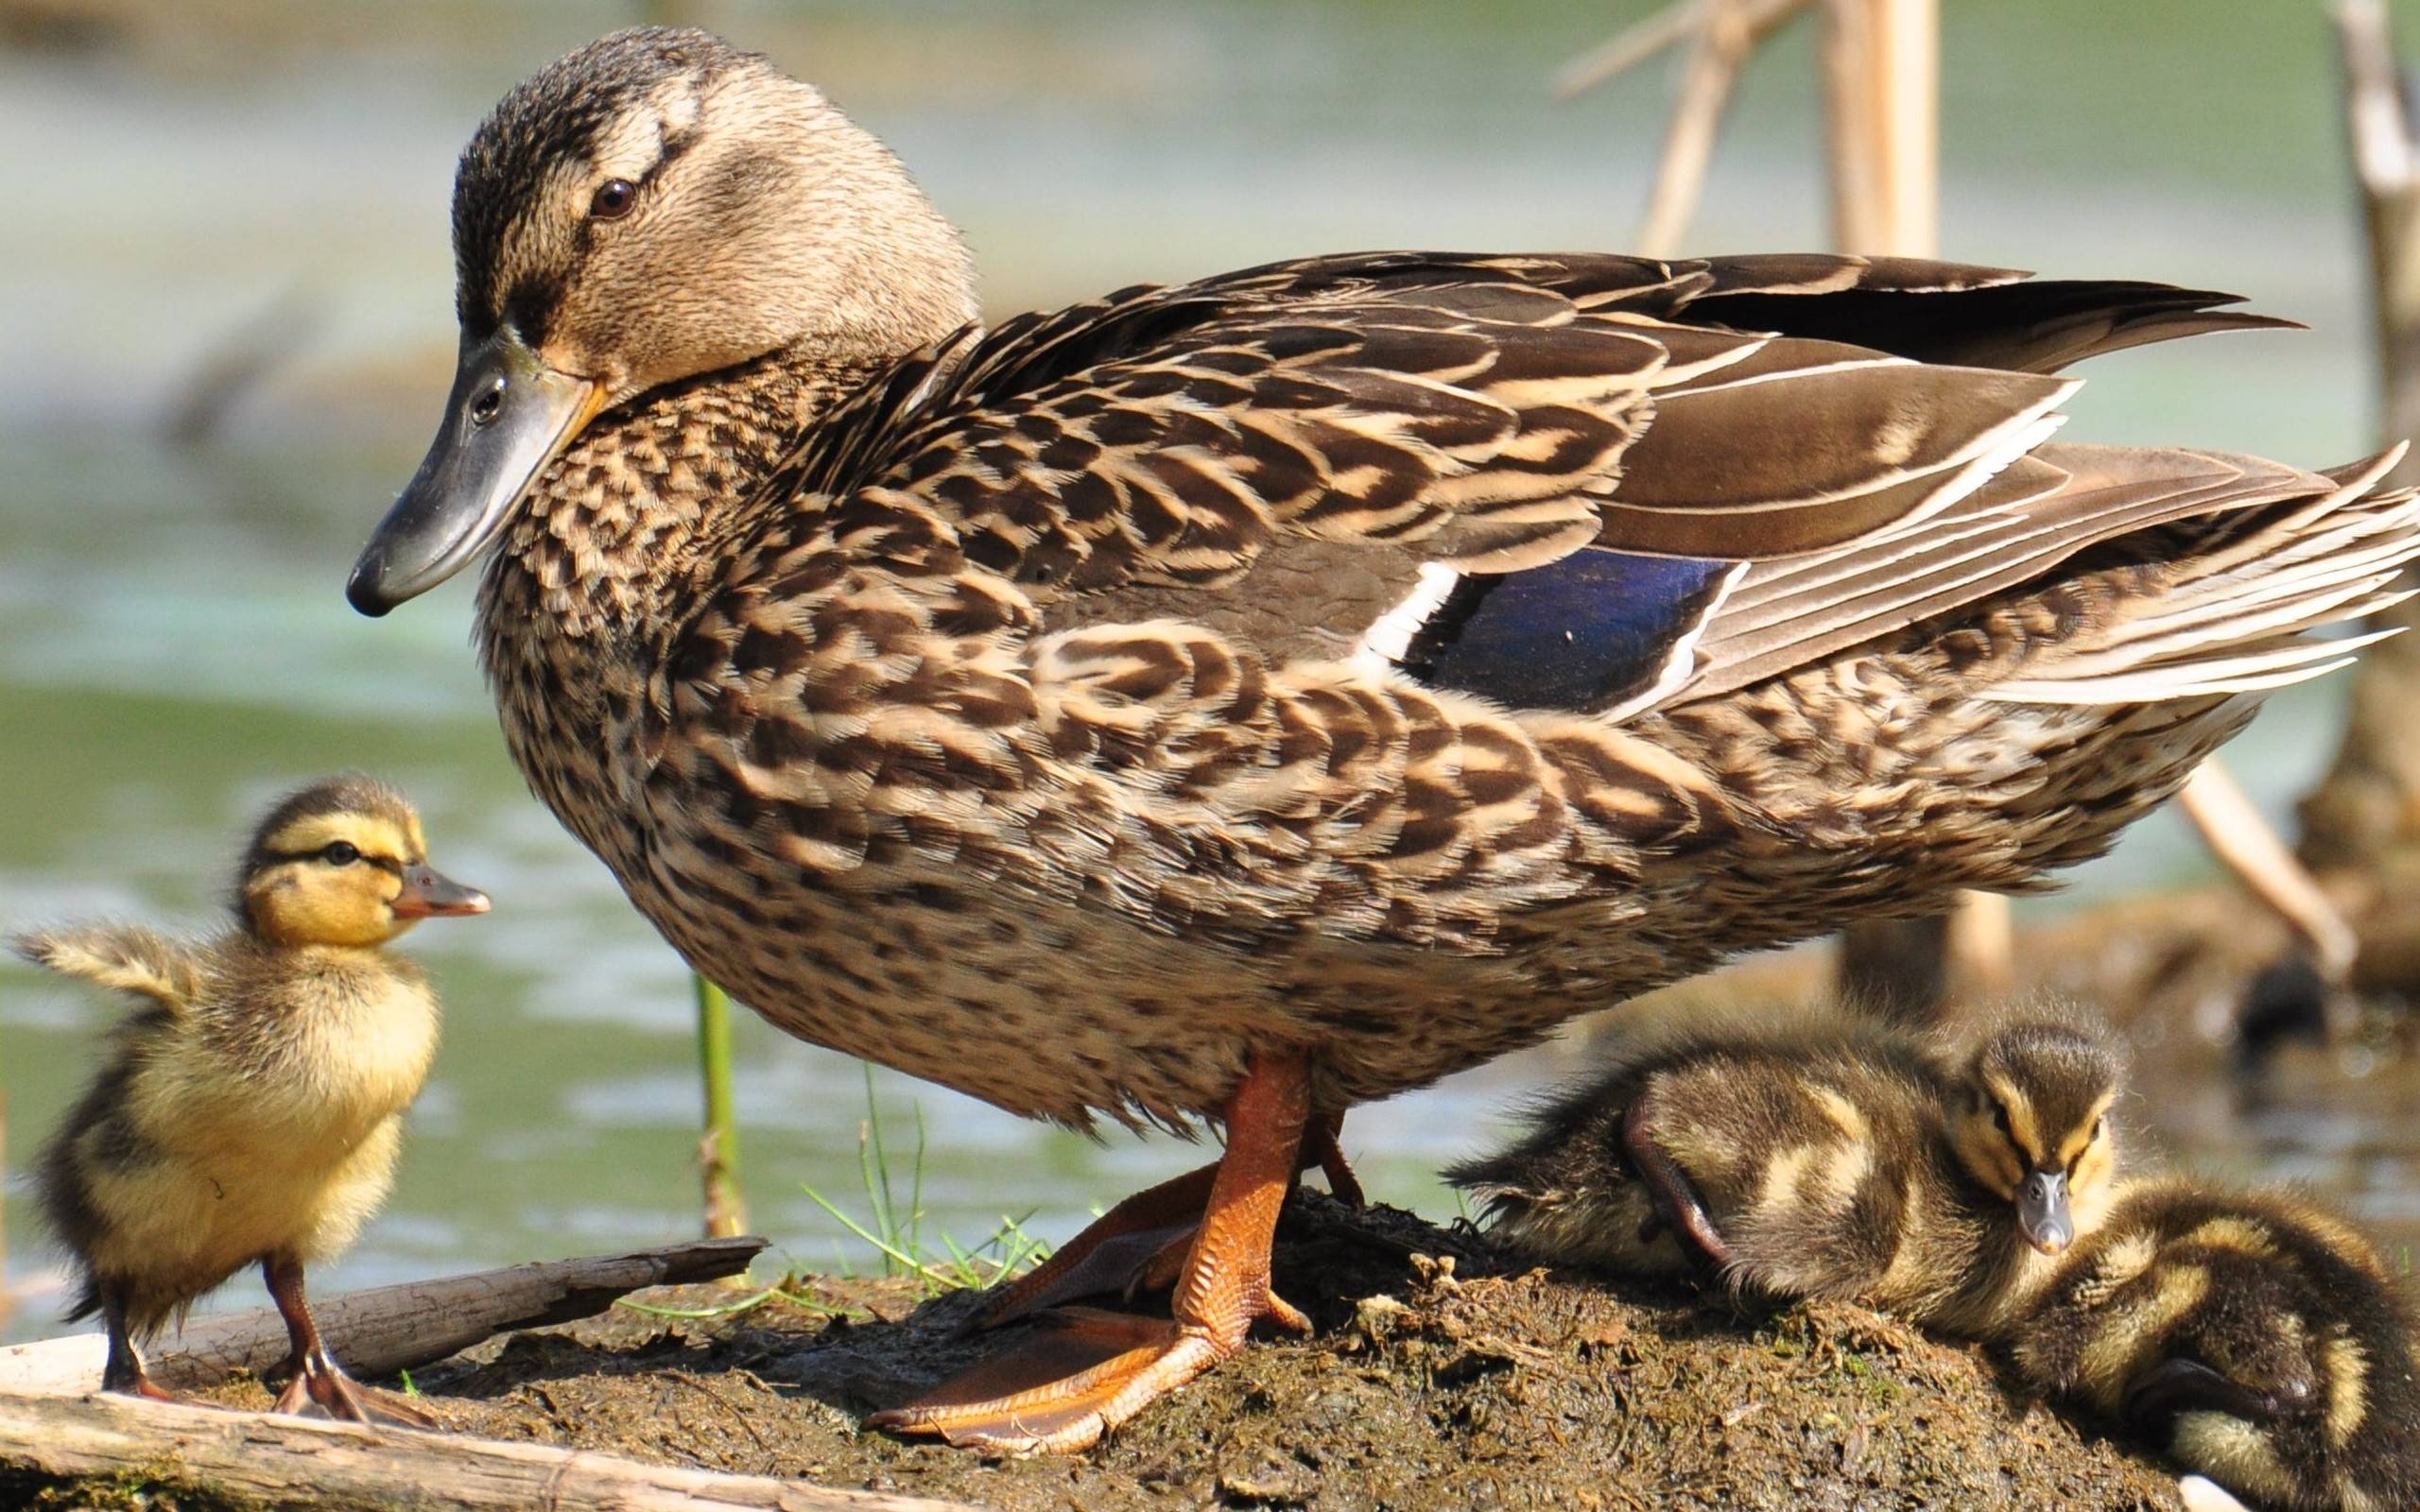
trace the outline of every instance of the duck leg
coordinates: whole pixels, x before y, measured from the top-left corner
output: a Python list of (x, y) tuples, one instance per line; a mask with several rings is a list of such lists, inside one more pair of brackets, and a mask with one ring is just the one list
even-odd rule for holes
[(1307, 1331), (1308, 1321), (1270, 1288), (1270, 1249), (1278, 1214), (1303, 1160), (1305, 1126), (1309, 1118), (1307, 1065), (1299, 1055), (1258, 1055), (1228, 1104), (1226, 1153), (1215, 1167), (1206, 1205), (1174, 1296), (1171, 1321), (1080, 1308), (1062, 1311), (1019, 1348), (946, 1382), (916, 1402), (871, 1415), (865, 1425), (908, 1434), (938, 1435), (952, 1444), (1011, 1452), (1080, 1451), (1150, 1402), (1240, 1350), (1251, 1324), (1265, 1317), (1291, 1330)]
[(278, 1254), (263, 1260), (263, 1272), (268, 1289), (288, 1329), (293, 1351), (287, 1362), (289, 1379), (273, 1404), (274, 1411), (300, 1414), (311, 1403), (331, 1418), (361, 1423), (432, 1430), (441, 1426), (438, 1419), (404, 1397), (353, 1382), (328, 1352), (307, 1303), (302, 1261), (290, 1254)]
[[(1205, 1209), (1220, 1162), (1213, 1162), (1135, 1194), (1118, 1203), (1033, 1270), (995, 1290), (960, 1328), (963, 1333), (1001, 1327), (1082, 1297), (1115, 1294), (1129, 1298), (1175, 1284)], [(1344, 1114), (1339, 1112), (1312, 1117), (1305, 1126), (1297, 1169), (1321, 1168), (1334, 1196), (1357, 1210), (1366, 1199), (1338, 1143)]]
[(101, 1390), (161, 1401), (177, 1402), (183, 1400), (159, 1386), (150, 1377), (127, 1319), (124, 1298), (112, 1290), (103, 1290), (103, 1314), (109, 1340), (109, 1350), (101, 1383)]

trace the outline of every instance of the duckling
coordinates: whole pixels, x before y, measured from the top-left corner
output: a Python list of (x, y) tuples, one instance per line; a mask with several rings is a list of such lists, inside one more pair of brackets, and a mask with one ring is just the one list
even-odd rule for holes
[(2108, 1118), (2123, 1065), (2105, 1039), (2068, 1018), (2031, 1018), (1996, 1029), (1962, 1054), (1867, 1020), (1696, 1023), (1634, 1040), (1598, 1075), (1541, 1107), (1529, 1135), (1506, 1152), (1449, 1170), (1448, 1180), (1480, 1193), (1496, 1239), (1530, 1258), (1662, 1275), (1711, 1264), (1732, 1284), (1777, 1295), (1853, 1300), (1972, 1336), (1993, 1336), (2049, 1278), (2050, 1260), (2099, 1222), (2116, 1169), (2116, 1138)]
[(2230, 1193), (2188, 1177), (2167, 1176), (2129, 1182), (2118, 1190), (2098, 1230), (2079, 1240), (2014, 1334), (2011, 1354), (2018, 1373), (2034, 1389), (2081, 1400), (2150, 1435), (2186, 1468), (2267, 1507), (2346, 1512), (2420, 1506), (2420, 1383), (2411, 1298), (2367, 1239), (2328, 1211), (2285, 1194)]
[(102, 1389), (173, 1400), (148, 1375), (139, 1347), (241, 1267), (257, 1263), (292, 1337), (291, 1375), (275, 1406), (291, 1413), (310, 1402), (333, 1417), (428, 1427), (436, 1420), (401, 1400), (353, 1383), (324, 1348), (305, 1297), (304, 1266), (342, 1252), (387, 1194), (400, 1145), (400, 1116), (423, 1087), (438, 1040), (438, 1003), (421, 971), (382, 949), (423, 918), (485, 913), (490, 900), (431, 869), (418, 815), (393, 789), (350, 774), (320, 782), (285, 798), (259, 822), (241, 863), (233, 900), (235, 925), (212, 938), (188, 943), (136, 927), (96, 926), (27, 933), (13, 943), (28, 961), (132, 995), (140, 1006), (115, 1029), (104, 1064), (40, 1157), (40, 1206), (78, 1269), (83, 1287), (68, 1317), (102, 1314), (110, 1339)]

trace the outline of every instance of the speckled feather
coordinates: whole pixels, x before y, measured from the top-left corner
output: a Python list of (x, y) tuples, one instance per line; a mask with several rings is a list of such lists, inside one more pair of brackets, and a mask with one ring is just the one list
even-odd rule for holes
[[(1539, 1038), (1570, 1014), (1866, 913), (1921, 910), (1956, 886), (2020, 887), (2101, 849), (2251, 714), (2253, 693), (2294, 672), (2304, 628), (2362, 613), (2415, 543), (2409, 507), (2326, 476), (2207, 454), (2045, 447), (2066, 361), (2151, 339), (2274, 323), (2220, 309), (2226, 297), (2142, 284), (2034, 283), (2002, 270), (1904, 261), (1785, 255), (1667, 264), (1611, 256), (1374, 253), (1291, 262), (968, 329), (964, 249), (890, 157), (809, 89), (695, 32), (622, 32), (549, 68), (500, 106), (463, 158), (457, 249), (488, 320), (527, 291), (549, 365), (596, 378), (617, 401), (532, 480), (483, 581), (478, 635), (511, 750), (532, 785), (688, 959), (787, 1030), (1040, 1117), (1184, 1122), (1219, 1108), (1254, 1048), (1305, 1051), (1323, 1111), (1409, 1088)], [(1569, 629), (1571, 676), (1517, 681), (1511, 651), (1405, 661), (1438, 583), (1481, 646), (1547, 647)], [(1737, 578), (1681, 606), (1620, 568), (1642, 556), (1749, 561)], [(1582, 552), (1626, 632), (1567, 623), (1588, 595), (1528, 590)], [(585, 180), (609, 164), (644, 183), (628, 226), (591, 237)], [(2361, 574), (2297, 597), (2311, 548), (2376, 547)], [(758, 200), (690, 193), (744, 160), (763, 174)], [(724, 361), (735, 331), (779, 316), (795, 334)], [(583, 72), (617, 83), (618, 115), (580, 105)], [(2061, 701), (2074, 683), (2124, 688), (2123, 700)], [(2228, 661), (2239, 609), (2259, 661)]]
[[(1385, 491), (1386, 467), (1367, 468), (1369, 493), (1300, 529), (1305, 485), (1253, 487), (1178, 462), (1200, 491), (1178, 498), (1148, 427), (1107, 463), (1095, 438), (1080, 468), (1025, 471), (983, 452), (1026, 419), (1008, 332), (961, 359), (955, 387), (920, 376), (922, 427), (846, 391), (877, 376), (819, 371), (787, 355), (648, 399), (589, 432), (543, 479), (486, 580), (481, 636), (514, 751), (533, 783), (689, 958), (789, 1030), (1025, 1110), (1080, 1124), (1094, 1110), (1172, 1121), (1217, 1107), (1256, 1040), (1315, 1047), (1330, 1105), (1387, 1094), (1535, 1039), (1569, 1013), (1866, 912), (1917, 909), (1955, 886), (2019, 887), (2100, 850), (2251, 713), (2246, 699), (2030, 708), (1990, 701), (1992, 684), (2056, 664), (2142, 605), (2190, 593), (2202, 555), (2252, 542), (2256, 558), (2290, 507), (2338, 491), (2328, 479), (2191, 455), (2122, 454), (2122, 462), (2198, 477), (2187, 521), (2130, 537), (2132, 558), (2046, 579), (1737, 689), (1614, 721), (1580, 711), (1512, 710), (1320, 651), (1352, 606), (1279, 597), (1296, 551), (1400, 562), (1409, 550), (1577, 549), (1550, 517), (1590, 518), (1564, 463), (1510, 524)], [(1093, 364), (1071, 378), (1028, 366), (1055, 446), (1086, 397), (1110, 417)], [(2349, 507), (2409, 552), (2411, 525), (2380, 498)], [(1616, 491), (1624, 430), (1607, 425), (1599, 478)], [(1185, 418), (1207, 402), (1174, 388), (1155, 412)], [(814, 438), (784, 474), (775, 453), (799, 430)], [(1645, 316), (1616, 350), (1627, 358), (1659, 328)]]

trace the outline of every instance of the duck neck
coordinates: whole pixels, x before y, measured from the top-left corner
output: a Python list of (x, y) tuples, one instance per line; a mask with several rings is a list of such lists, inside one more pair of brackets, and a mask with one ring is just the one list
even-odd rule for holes
[(634, 627), (650, 623), (666, 584), (680, 580), (715, 542), (750, 519), (749, 497), (804, 432), (884, 366), (777, 352), (654, 391), (602, 417), (544, 471), (488, 568), (480, 592), (481, 641), (492, 677), (514, 652), (535, 641), (625, 643)]

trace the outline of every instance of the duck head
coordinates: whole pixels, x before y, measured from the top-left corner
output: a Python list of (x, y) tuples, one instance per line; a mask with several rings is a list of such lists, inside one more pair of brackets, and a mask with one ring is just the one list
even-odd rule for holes
[(457, 573), (497, 535), (539, 472), (598, 415), (653, 389), (791, 348), (830, 360), (870, 362), (908, 352), (975, 318), (972, 263), (963, 242), (885, 146), (839, 114), (815, 89), (700, 30), (648, 27), (614, 33), (553, 63), (511, 91), (480, 125), (459, 162), (453, 209), (460, 358), (443, 416), (427, 455), (360, 556), (347, 588), (354, 607), (379, 615)]
[(257, 826), (241, 867), (235, 903), (247, 928), (257, 937), (279, 948), (313, 945), (371, 948), (386, 944), (424, 918), (481, 914), (491, 907), (486, 894), (446, 879), (428, 865), (421, 823), (413, 807), (393, 790), (366, 777), (347, 776), (322, 781), (286, 797)]
[(2114, 1136), (2107, 1114), (2123, 1078), (2123, 1061), (2105, 1037), (2067, 1022), (2026, 1022), (2000, 1028), (1976, 1047), (1966, 1064), (1964, 1095), (1950, 1115), (1950, 1141), (1961, 1163), (1979, 1184), (2013, 1204), (2018, 1230), (2029, 1245), (2046, 1255), (2059, 1255), (2097, 1221), (2117, 1172)]

